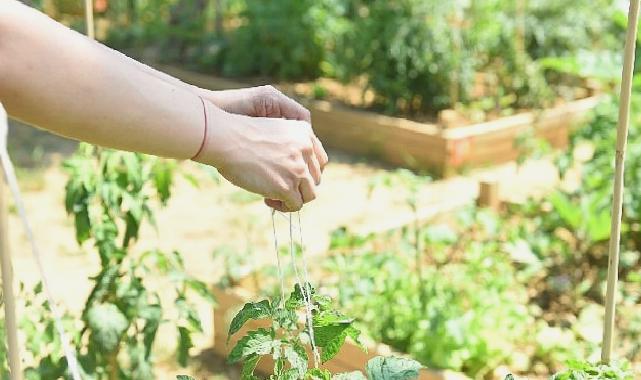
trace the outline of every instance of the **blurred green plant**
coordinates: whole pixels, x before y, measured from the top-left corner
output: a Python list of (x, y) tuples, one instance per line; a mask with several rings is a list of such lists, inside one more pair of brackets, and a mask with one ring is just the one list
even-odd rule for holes
[[(65, 208), (74, 218), (77, 243), (92, 242), (100, 258), (101, 269), (93, 279), (94, 286), (86, 302), (82, 315), (83, 328), (78, 342), (87, 342), (86, 350), (82, 350), (79, 359), (85, 371), (99, 379), (142, 379), (153, 378), (153, 360), (152, 349), (160, 323), (170, 321), (176, 327), (178, 339), (177, 361), (186, 366), (192, 344), (191, 334), (202, 332), (202, 325), (193, 301), (194, 294), (213, 302), (206, 284), (186, 274), (180, 252), (166, 253), (156, 249), (138, 253), (134, 251), (133, 245), (139, 236), (141, 226), (146, 222), (155, 227), (155, 218), (150, 203), (154, 194), (164, 206), (170, 197), (174, 163), (137, 154), (99, 149), (82, 143), (77, 154), (64, 164), (70, 175), (66, 188)], [(162, 305), (159, 289), (151, 284), (150, 276), (153, 272), (167, 277), (174, 295), (173, 307), (177, 308), (177, 317), (167, 320), (167, 306)]]
[(462, 44), (462, 37), (457, 22), (458, 2), (442, 2), (418, 0), (407, 0), (391, 2), (383, 0), (373, 0), (361, 3), (354, 15), (353, 27), (346, 33), (341, 60), (346, 67), (345, 74), (349, 79), (363, 75), (368, 83), (364, 90), (373, 89), (376, 95), (376, 100), (388, 113), (414, 113), (428, 110), (435, 111), (452, 105), (452, 94), (457, 93), (459, 100), (465, 100), (471, 80), (472, 64), (469, 53)]
[[(568, 369), (551, 376), (550, 380), (628, 380), (633, 380), (633, 375), (626, 363), (622, 364), (613, 364), (609, 365), (601, 364), (594, 364), (583, 361), (573, 360), (568, 362)], [(505, 376), (505, 380), (516, 380), (515, 376), (511, 375)]]
[(328, 265), (328, 273), (336, 273), (336, 278), (323, 286), (338, 289), (337, 301), (344, 310), (359, 317), (360, 324), (370, 336), (412, 356), (427, 366), (459, 370), (480, 378), (502, 363), (509, 362), (512, 352), (528, 344), (528, 336), (533, 320), (529, 313), (526, 287), (517, 280), (517, 273), (510, 258), (502, 249), (501, 240), (495, 238), (502, 227), (499, 220), (486, 212), (461, 215), (460, 225), (469, 225), (470, 229), (455, 229), (446, 224), (430, 226), (421, 230), (420, 236), (424, 243), (421, 257), (423, 268), (422, 278), (407, 273), (415, 273), (416, 259), (410, 231), (361, 240), (341, 238), (342, 244), (336, 240), (331, 244), (335, 253)]
[[(20, 345), (24, 344), (21, 354), (21, 359), (23, 364), (24, 378), (28, 380), (35, 379), (44, 379), (61, 378), (65, 375), (66, 367), (66, 361), (62, 352), (62, 344), (57, 333), (49, 304), (43, 292), (43, 285), (39, 281), (33, 288), (27, 289), (21, 281), (16, 301), (21, 312), (18, 316), (18, 327), (20, 331)], [(7, 352), (4, 319), (0, 317), (0, 380), (10, 380), (7, 359)], [(62, 317), (62, 324), (67, 331), (77, 331), (80, 322), (65, 313)], [(72, 341), (77, 341), (78, 336), (71, 336)]]
[(265, 76), (287, 80), (316, 78), (325, 70), (332, 70), (327, 61), (334, 39), (344, 26), (339, 14), (344, 11), (340, 0), (326, 0), (318, 1), (306, 0), (296, 1), (272, 0), (268, 1), (256, 0), (247, 0), (241, 16), (242, 24), (230, 34), (228, 44), (223, 54), (222, 70), (224, 74), (234, 76)]

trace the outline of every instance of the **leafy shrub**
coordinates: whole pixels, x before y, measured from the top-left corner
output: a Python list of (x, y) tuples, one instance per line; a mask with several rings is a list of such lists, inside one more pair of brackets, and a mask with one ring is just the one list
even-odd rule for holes
[(150, 0), (143, 1), (111, 2), (105, 16), (110, 22), (110, 26), (106, 37), (106, 43), (111, 46), (119, 49), (126, 48), (138, 48), (161, 43), (167, 39), (168, 33), (168, 21), (170, 12), (177, 0)]
[(622, 29), (617, 27), (614, 21), (617, 8), (613, 1), (605, 0), (527, 0), (525, 29), (526, 33), (526, 45), (529, 55), (534, 59), (548, 57), (571, 56), (582, 50), (600, 50), (621, 49)]
[(372, 0), (356, 13), (353, 27), (342, 45), (345, 50), (342, 54), (343, 61), (347, 66), (347, 75), (351, 77), (365, 75), (368, 87), (375, 91), (378, 103), (389, 113), (438, 110), (451, 105), (451, 91), (460, 92), (460, 98), (465, 100), (468, 86), (471, 82), (471, 61), (464, 47), (460, 45), (460, 37), (450, 22), (456, 9), (456, 2), (413, 0), (394, 1)]
[(276, 0), (247, 0), (245, 9), (241, 14), (243, 24), (231, 34), (227, 48), (223, 53), (223, 73), (231, 76), (254, 75), (270, 76), (280, 79), (299, 79), (314, 78), (319, 75), (327, 56), (326, 52), (335, 37), (334, 33), (341, 28), (340, 19), (335, 15), (343, 9), (339, 0), (325, 0), (321, 1), (307, 0), (296, 1)]

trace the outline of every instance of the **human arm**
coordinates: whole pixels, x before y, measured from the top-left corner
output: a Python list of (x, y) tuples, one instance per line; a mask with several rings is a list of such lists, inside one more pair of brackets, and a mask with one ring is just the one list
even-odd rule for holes
[[(196, 93), (183, 85), (146, 74), (138, 66), (116, 58), (112, 51), (57, 23), (46, 16), (13, 0), (2, 0), (0, 4), (0, 100), (12, 116), (58, 134), (108, 147), (182, 159), (192, 158), (200, 148), (204, 133), (204, 113), (202, 104)], [(313, 198), (321, 161), (315, 149), (315, 136), (306, 122), (278, 119), (254, 118), (232, 114), (206, 101), (209, 118), (209, 132), (202, 151), (195, 160), (218, 168), (224, 176), (235, 184), (274, 200), (271, 205), (284, 211), (294, 211)]]

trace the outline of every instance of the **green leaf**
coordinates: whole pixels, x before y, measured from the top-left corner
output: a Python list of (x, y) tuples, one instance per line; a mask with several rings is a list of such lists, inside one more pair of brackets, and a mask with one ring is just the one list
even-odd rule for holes
[(178, 350), (177, 354), (178, 356), (178, 362), (181, 366), (186, 367), (188, 363), (189, 357), (189, 350), (193, 347), (193, 343), (191, 337), (191, 332), (186, 328), (181, 326), (177, 328), (179, 333)]
[(251, 355), (245, 359), (241, 372), (241, 380), (253, 380), (257, 378), (254, 374), (255, 369), (261, 357), (257, 355)]
[(326, 369), (312, 368), (308, 370), (306, 374), (305, 379), (310, 380), (330, 380), (331, 378), (331, 373)]
[[(305, 299), (301, 287), (296, 283), (294, 289), (285, 303), (285, 309), (294, 311), (301, 308), (305, 306)], [(305, 285), (307, 288), (307, 290), (311, 296), (311, 299), (315, 302), (317, 297), (320, 297), (315, 294), (314, 288), (308, 283)]]
[(298, 318), (296, 312), (293, 310), (287, 310), (282, 308), (278, 308), (273, 311), (272, 320), (281, 328), (291, 331), (297, 330), (298, 326)]
[(127, 212), (125, 216), (125, 234), (123, 238), (123, 246), (126, 247), (128, 246), (131, 240), (137, 240), (139, 234), (140, 226), (141, 219), (131, 212)]
[(81, 208), (74, 212), (74, 222), (76, 234), (76, 239), (78, 243), (82, 243), (90, 238), (91, 234), (90, 235), (91, 227), (91, 222), (89, 216), (88, 210), (84, 204)]
[(587, 222), (588, 234), (591, 241), (596, 242), (608, 240), (610, 236), (611, 222), (610, 214), (610, 210), (606, 210), (596, 211), (590, 215), (589, 214)]
[(325, 312), (314, 316), (314, 340), (317, 347), (321, 348), (321, 361), (324, 363), (330, 360), (338, 354), (345, 341), (347, 336), (356, 337), (356, 342), (359, 343), (357, 339), (360, 333), (358, 330), (352, 327), (353, 319), (347, 318), (335, 312)]
[(146, 322), (143, 329), (143, 341), (145, 348), (145, 358), (149, 359), (151, 352), (152, 347), (161, 321), (162, 315), (162, 309), (160, 304), (155, 304), (153, 305), (148, 305), (144, 307), (140, 310), (139, 315), (141, 318), (145, 319)]
[(346, 334), (342, 333), (335, 337), (322, 347), (321, 358), (321, 362), (324, 363), (330, 360), (338, 354), (341, 348), (345, 342)]
[(161, 160), (157, 160), (154, 165), (152, 169), (152, 174), (155, 187), (159, 198), (162, 204), (165, 204), (169, 198), (171, 194), (171, 188), (173, 180), (173, 167), (167, 162)]
[(308, 357), (307, 353), (305, 349), (300, 342), (294, 341), (286, 345), (284, 350), (285, 356), (287, 360), (290, 364), (292, 369), (295, 369), (297, 372), (297, 378), (302, 379), (307, 371), (308, 363)]
[(270, 317), (272, 313), (272, 309), (269, 300), (264, 300), (256, 303), (246, 303), (243, 307), (232, 320), (230, 324), (227, 341), (229, 341), (230, 337), (241, 329), (244, 324), (248, 321), (262, 319)]
[(188, 181), (192, 187), (193, 186), (195, 188), (199, 188), (199, 182), (197, 178), (193, 174), (187, 173), (182, 173), (184, 179)]
[(87, 315), (87, 322), (91, 331), (91, 340), (98, 345), (99, 348), (105, 352), (112, 352), (116, 350), (120, 342), (121, 336), (128, 329), (129, 322), (125, 316), (115, 304), (97, 304), (91, 307)]
[(361, 342), (360, 337), (361, 331), (358, 329), (352, 326), (350, 326), (345, 332), (361, 350), (367, 352), (367, 349), (363, 343)]
[(549, 200), (553, 206), (555, 210), (564, 222), (570, 227), (576, 230), (581, 227), (582, 219), (582, 214), (580, 208), (572, 202), (568, 196), (561, 192), (557, 191), (549, 195)]
[(378, 356), (368, 361), (366, 368), (369, 380), (405, 380), (418, 378), (419, 370), (423, 367), (417, 362), (410, 359), (395, 357), (384, 357)]
[(266, 329), (261, 328), (261, 329), (250, 331), (247, 335), (240, 339), (231, 351), (228, 357), (228, 361), (231, 363), (236, 363), (253, 355), (266, 355), (271, 353), (274, 347), (278, 346), (280, 342), (273, 339), (272, 332)]
[(176, 380), (196, 380), (192, 377), (187, 375), (177, 375), (176, 378)]
[(185, 285), (195, 292), (205, 300), (211, 303), (214, 303), (214, 298), (206, 283), (202, 281), (191, 278), (185, 281)]
[(354, 320), (350, 318), (347, 318), (337, 313), (331, 312), (327, 312), (315, 315), (314, 314), (313, 321), (315, 340), (316, 345), (322, 347), (340, 335), (342, 335), (345, 330), (351, 326)]
[(342, 373), (334, 375), (331, 379), (334, 380), (367, 380), (367, 377), (360, 371), (352, 371), (354, 372)]
[(297, 370), (297, 369), (292, 368), (285, 371), (279, 378), (279, 380), (298, 380), (302, 379), (302, 378)]
[(287, 310), (294, 311), (305, 306), (304, 298), (301, 287), (296, 283), (294, 289), (285, 303), (285, 307)]

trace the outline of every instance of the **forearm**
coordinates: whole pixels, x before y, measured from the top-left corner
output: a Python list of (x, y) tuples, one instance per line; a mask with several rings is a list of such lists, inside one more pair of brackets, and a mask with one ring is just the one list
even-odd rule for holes
[(57, 23), (40, 13), (13, 1), (4, 1), (0, 2), (0, 99), (11, 115), (28, 123), (45, 128), (55, 133), (104, 146), (177, 158), (190, 158), (198, 149), (202, 140), (204, 120), (202, 106), (194, 92), (186, 85), (153, 75), (117, 56), (112, 51)]

